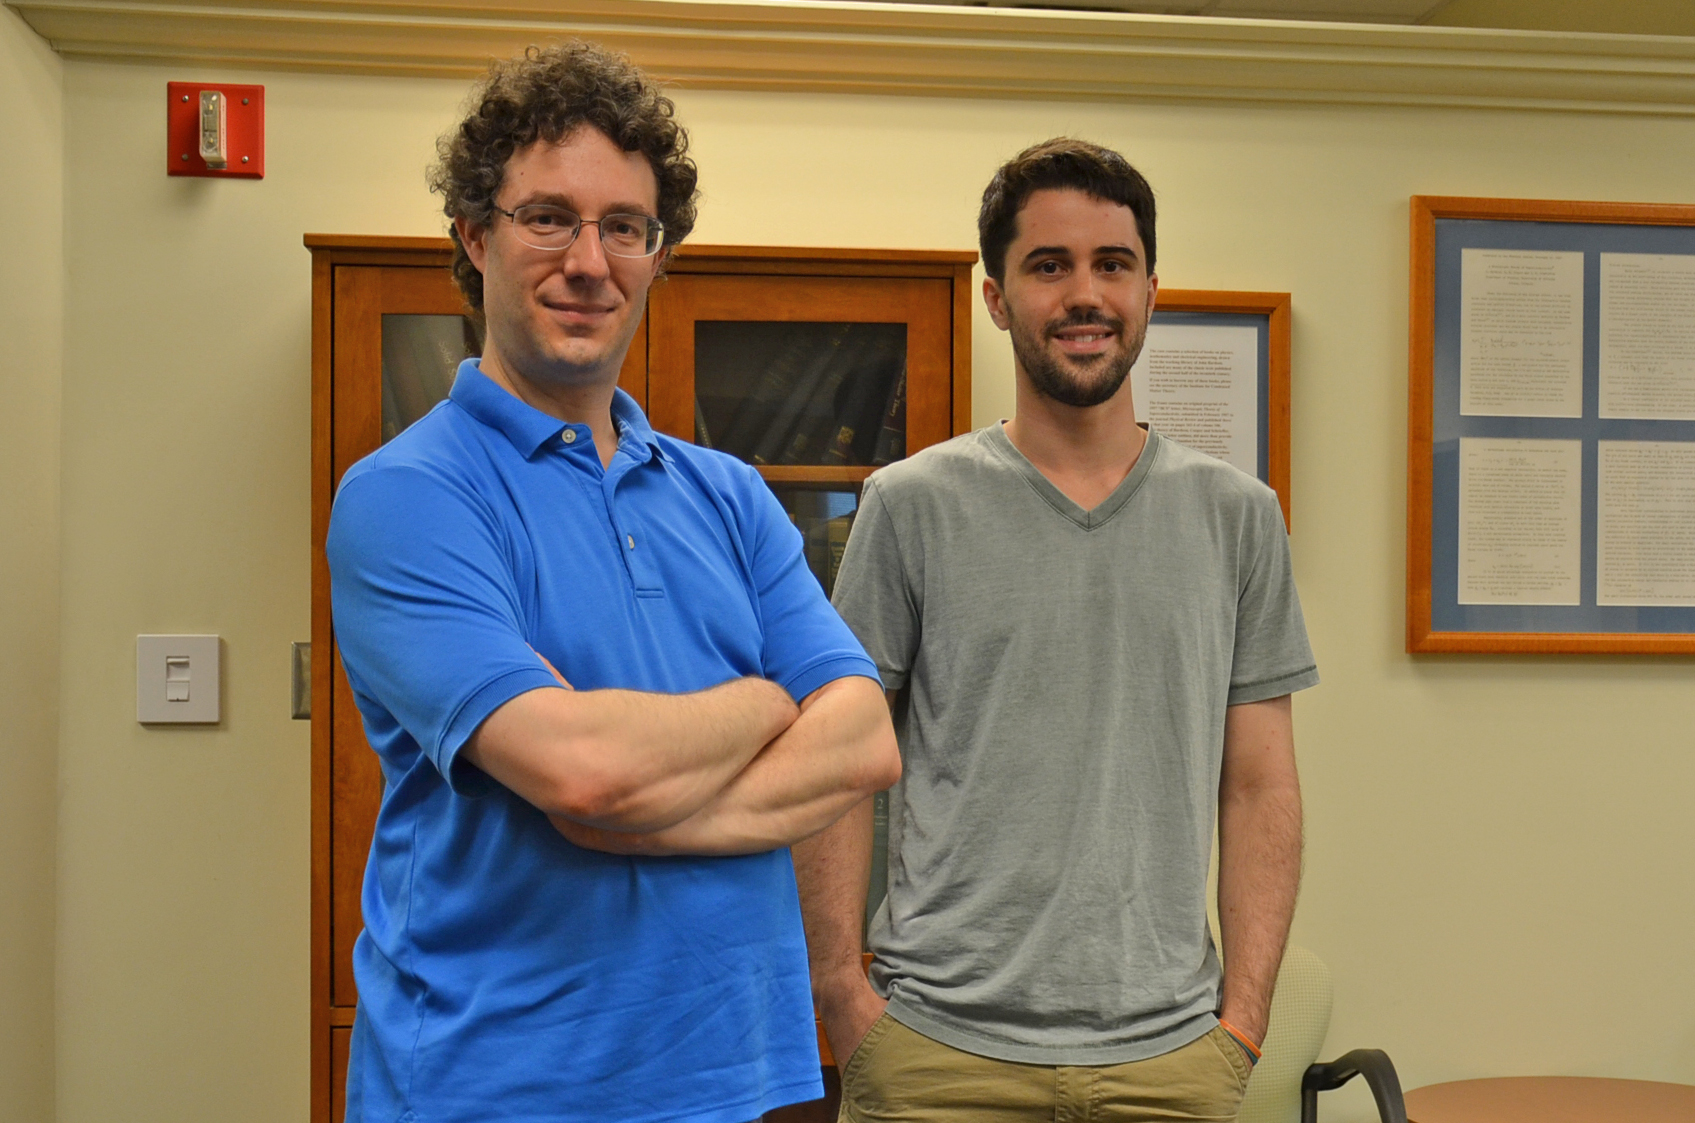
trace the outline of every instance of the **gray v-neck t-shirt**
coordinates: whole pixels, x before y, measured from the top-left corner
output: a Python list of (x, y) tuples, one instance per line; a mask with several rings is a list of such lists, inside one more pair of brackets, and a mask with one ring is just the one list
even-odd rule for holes
[(1206, 894), (1227, 706), (1279, 697), (1318, 682), (1293, 581), (1286, 533), (1275, 494), (1247, 474), (1153, 434), (1123, 483), (1093, 511), (1080, 508), (1043, 477), (995, 424), (881, 469), (868, 480), (835, 588), (834, 603), (877, 664), (888, 689), (906, 689), (895, 714), (905, 771), (890, 800), (888, 894), (871, 927), (872, 980), (898, 1022), (955, 1048), (1002, 1060), (1051, 1065), (1108, 1065), (1160, 1055), (1199, 1037), (1214, 1025), (1222, 971), (1208, 927)]

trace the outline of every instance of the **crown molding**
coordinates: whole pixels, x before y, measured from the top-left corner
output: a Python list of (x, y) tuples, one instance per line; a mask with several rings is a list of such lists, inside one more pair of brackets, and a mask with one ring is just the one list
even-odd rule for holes
[(530, 44), (580, 36), (623, 50), (652, 72), (683, 87), (1010, 98), (1216, 101), (1498, 108), (1695, 116), (1695, 38), (1508, 31), (821, 0), (502, 0), (492, 4), (394, 0), (335, 3), (319, 0), (13, 0), (10, 5), (65, 58), (412, 76), (468, 76)]

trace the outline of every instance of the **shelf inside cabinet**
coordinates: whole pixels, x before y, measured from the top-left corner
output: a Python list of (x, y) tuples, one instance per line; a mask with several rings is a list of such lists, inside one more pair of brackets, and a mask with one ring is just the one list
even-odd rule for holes
[(767, 483), (832, 490), (847, 488), (856, 490), (876, 468), (869, 466), (764, 465), (756, 469)]

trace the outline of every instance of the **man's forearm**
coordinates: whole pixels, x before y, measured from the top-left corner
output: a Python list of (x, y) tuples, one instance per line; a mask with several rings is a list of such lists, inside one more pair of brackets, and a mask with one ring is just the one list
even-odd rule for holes
[(826, 995), (848, 983), (863, 982), (861, 937), (869, 886), (874, 827), (872, 798), (863, 799), (832, 825), (793, 847), (793, 854), (815, 998), (822, 1004)]
[(568, 688), (533, 690), (509, 701), (488, 718), (464, 748), (468, 760), (552, 817), (614, 831), (663, 830), (694, 815), (737, 777), (756, 754), (793, 723), (799, 710), (780, 686), (750, 677), (691, 694), (671, 695), (619, 690), (574, 691)]
[(1218, 901), (1224, 964), (1221, 1016), (1257, 1042), (1264, 1038), (1272, 995), (1295, 905), (1301, 871), (1302, 815), (1286, 698), (1232, 709), (1219, 809), (1219, 858)]
[(562, 833), (580, 845), (617, 853), (718, 855), (756, 853), (789, 846), (826, 828), (869, 794), (890, 786), (899, 777), (899, 752), (879, 685), (873, 680), (856, 676), (835, 680), (805, 699), (800, 716), (694, 815), (662, 830), (640, 833), (588, 830), (567, 822), (555, 822)]
[(870, 987), (862, 968), (861, 935), (868, 892), (873, 838), (873, 800), (865, 799), (832, 825), (794, 848), (794, 859), (808, 949), (814, 998), (838, 1067), (843, 1066), (887, 1004)]

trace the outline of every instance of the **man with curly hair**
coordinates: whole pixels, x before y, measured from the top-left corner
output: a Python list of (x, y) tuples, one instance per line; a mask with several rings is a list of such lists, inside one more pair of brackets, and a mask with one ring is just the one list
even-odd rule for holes
[(460, 366), (449, 400), (344, 475), (328, 538), (337, 642), (386, 785), (362, 893), (365, 927), (353, 952), (359, 992), (348, 1077), (347, 1120), (741, 1122), (821, 1094), (805, 950), (789, 848), (899, 776), (899, 759), (876, 671), (804, 566), (800, 537), (751, 467), (656, 433), (616, 381), (653, 282), (693, 223), (696, 173), (670, 101), (623, 57), (577, 42), (496, 65), (442, 149), (432, 181), (452, 222), (457, 282), (487, 326), (483, 355)]

